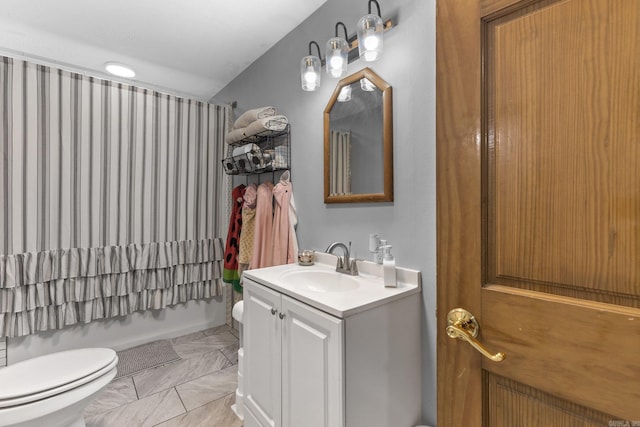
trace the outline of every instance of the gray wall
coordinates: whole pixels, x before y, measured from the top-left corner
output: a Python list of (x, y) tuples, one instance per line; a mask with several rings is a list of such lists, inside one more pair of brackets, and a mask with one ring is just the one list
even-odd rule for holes
[(436, 325), (435, 308), (436, 286), (435, 160), (435, 0), (380, 0), (383, 17), (397, 16), (398, 26), (385, 34), (383, 58), (373, 64), (358, 60), (349, 65), (349, 74), (368, 65), (393, 87), (394, 131), (394, 179), (395, 199), (394, 203), (325, 205), (323, 201), (323, 111), (337, 82), (323, 74), (321, 89), (315, 92), (303, 92), (300, 86), (299, 61), (308, 53), (308, 41), (316, 40), (322, 47), (333, 34), (336, 21), (344, 21), (350, 34), (355, 33), (355, 23), (367, 10), (367, 0), (330, 0), (215, 96), (213, 101), (219, 103), (237, 101), (239, 112), (258, 106), (273, 105), (289, 117), (292, 127), (291, 147), (292, 153), (292, 178), (299, 217), (298, 235), (301, 248), (321, 250), (333, 241), (352, 241), (356, 257), (371, 258), (368, 249), (368, 234), (378, 233), (392, 244), (398, 265), (422, 270), (424, 310), (422, 314), (423, 386), (423, 418), (425, 423), (436, 424)]

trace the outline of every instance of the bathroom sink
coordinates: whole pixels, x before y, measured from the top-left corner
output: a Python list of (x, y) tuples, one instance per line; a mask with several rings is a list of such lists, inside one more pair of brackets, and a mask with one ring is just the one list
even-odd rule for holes
[(382, 266), (368, 261), (358, 261), (359, 276), (352, 276), (336, 271), (337, 256), (316, 251), (313, 266), (304, 266), (294, 263), (251, 270), (247, 270), (243, 273), (248, 280), (261, 285), (334, 316), (343, 319), (386, 303), (397, 300), (421, 291), (420, 271), (397, 267), (398, 288), (384, 287)]
[(324, 293), (345, 292), (355, 290), (361, 285), (354, 277), (333, 271), (317, 269), (296, 270), (287, 272), (282, 275), (281, 279), (291, 284), (291, 286), (300, 290), (306, 290), (316, 292)]

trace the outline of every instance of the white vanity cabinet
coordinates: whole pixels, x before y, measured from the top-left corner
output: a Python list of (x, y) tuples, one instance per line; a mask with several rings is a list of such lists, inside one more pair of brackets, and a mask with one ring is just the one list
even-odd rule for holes
[(279, 426), (296, 427), (333, 426), (338, 427), (343, 425), (343, 321), (245, 278), (244, 293), (245, 318), (244, 323), (244, 383), (245, 427)]
[(421, 400), (420, 291), (419, 272), (408, 270), (398, 276), (412, 278), (396, 289), (385, 289), (380, 278), (367, 282), (366, 277), (354, 278), (361, 285), (353, 292), (320, 292), (302, 289), (300, 281), (293, 280), (289, 274), (300, 271), (335, 273), (335, 266), (316, 265), (313, 271), (294, 265), (272, 267), (244, 272), (244, 289), (243, 345), (244, 349), (243, 380), (245, 413), (244, 427), (412, 427), (421, 423)]

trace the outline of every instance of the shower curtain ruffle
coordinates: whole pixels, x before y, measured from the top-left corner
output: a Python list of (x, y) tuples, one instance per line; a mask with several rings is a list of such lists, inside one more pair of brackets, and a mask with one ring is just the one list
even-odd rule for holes
[(221, 287), (223, 252), (222, 239), (210, 239), (140, 244), (112, 247), (56, 250), (9, 255), (0, 255), (0, 336), (21, 336), (51, 329), (58, 329), (77, 323), (87, 323), (93, 320), (125, 315), (138, 311), (150, 309), (160, 309), (190, 300), (210, 298), (221, 294)]

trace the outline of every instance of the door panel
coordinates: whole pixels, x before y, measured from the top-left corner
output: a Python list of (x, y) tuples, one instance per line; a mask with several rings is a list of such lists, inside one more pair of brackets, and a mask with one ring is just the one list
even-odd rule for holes
[(283, 426), (288, 427), (338, 427), (344, 425), (343, 392), (344, 388), (343, 373), (343, 325), (342, 320), (321, 312), (288, 297), (282, 295), (282, 309), (284, 314), (283, 341)]
[(613, 417), (582, 406), (577, 405), (500, 376), (487, 374), (485, 379), (487, 384), (487, 412), (489, 419), (489, 425), (510, 427), (527, 425), (536, 426), (571, 427), (599, 427), (608, 426)]
[(483, 343), (491, 349), (506, 352), (507, 358), (501, 363), (483, 362), (484, 369), (553, 394), (558, 397), (604, 412), (615, 414), (618, 419), (640, 420), (640, 388), (635, 381), (630, 384), (630, 379), (637, 379), (639, 374), (638, 352), (640, 348), (640, 328), (635, 326), (640, 320), (637, 309), (617, 306), (494, 285), (484, 288), (482, 299), (483, 304), (482, 319)]
[(260, 422), (254, 414), (249, 409), (245, 407), (244, 414), (243, 424), (242, 427), (261, 427), (261, 423)]
[(245, 309), (244, 338), (244, 368), (246, 372), (244, 376), (245, 404), (262, 425), (281, 426), (281, 323), (277, 315), (280, 310), (280, 294), (245, 279), (244, 298)]
[(486, 72), (487, 129), (488, 219), (488, 281), (639, 307), (638, 288), (640, 277), (640, 224), (635, 216), (639, 210), (640, 175), (636, 169), (640, 156), (638, 107), (640, 103), (640, 25), (640, 1), (600, 1), (566, 0), (538, 2), (486, 23), (484, 45)]
[[(438, 425), (538, 426), (595, 425), (623, 420), (640, 422), (640, 288), (640, 90), (640, 0), (457, 0), (438, 0), (437, 40), (438, 382)], [(480, 341), (492, 352), (506, 352), (506, 359), (498, 363), (485, 360), (463, 341), (450, 339), (445, 333), (447, 312), (461, 306), (476, 315), (480, 325)]]

